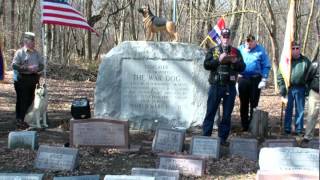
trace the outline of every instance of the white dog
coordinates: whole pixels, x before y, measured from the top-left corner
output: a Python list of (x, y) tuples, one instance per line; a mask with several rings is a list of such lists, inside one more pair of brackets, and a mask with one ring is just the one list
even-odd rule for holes
[[(30, 127), (39, 128), (48, 127), (47, 122), (47, 114), (48, 98), (47, 89), (45, 84), (44, 84), (40, 86), (37, 85), (37, 87), (35, 91), (35, 97), (33, 102), (28, 111), (28, 112), (25, 117), (25, 122), (29, 124)], [(42, 119), (42, 127), (40, 123)]]

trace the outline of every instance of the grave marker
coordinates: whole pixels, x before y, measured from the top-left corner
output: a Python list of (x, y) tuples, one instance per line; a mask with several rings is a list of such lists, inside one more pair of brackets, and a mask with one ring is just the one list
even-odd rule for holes
[(230, 147), (230, 151), (231, 155), (236, 155), (244, 157), (251, 160), (257, 160), (258, 156), (258, 141), (255, 139), (236, 138), (232, 138), (234, 139), (231, 139)]
[(158, 129), (157, 130), (155, 136), (153, 140), (152, 149), (155, 152), (178, 152), (176, 153), (182, 152), (183, 144), (184, 144), (185, 132), (180, 130), (172, 129), (166, 129), (160, 128)]
[(190, 151), (191, 149), (191, 154), (208, 158), (216, 158), (218, 159), (220, 155), (220, 139), (218, 138), (213, 138), (205, 136), (193, 136), (192, 139), (191, 146)]
[(35, 131), (18, 131), (14, 132), (10, 132), (8, 136), (8, 147), (9, 149), (22, 148), (30, 149), (34, 150), (38, 148), (38, 141), (37, 132)]
[(42, 180), (44, 175), (42, 174), (34, 174), (18, 173), (0, 173), (0, 180)]
[(160, 169), (146, 168), (132, 168), (131, 174), (133, 175), (137, 175), (150, 176), (155, 177), (155, 180), (179, 180), (179, 171), (177, 170)]

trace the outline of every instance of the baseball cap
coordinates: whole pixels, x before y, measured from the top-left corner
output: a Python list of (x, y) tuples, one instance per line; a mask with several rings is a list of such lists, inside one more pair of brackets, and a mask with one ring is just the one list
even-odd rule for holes
[(231, 29), (225, 28), (221, 30), (221, 35), (222, 37), (229, 38), (231, 33), (230, 30)]
[(246, 38), (247, 43), (248, 42), (253, 41), (255, 40), (255, 36), (254, 36), (251, 34), (249, 34)]
[(24, 38), (30, 39), (30, 40), (34, 41), (35, 37), (35, 33), (31, 32), (25, 32), (24, 34)]

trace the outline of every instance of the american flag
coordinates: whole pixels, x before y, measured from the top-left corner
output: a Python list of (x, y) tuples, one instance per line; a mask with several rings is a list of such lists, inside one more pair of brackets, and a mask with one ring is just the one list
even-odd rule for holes
[(98, 34), (87, 22), (83, 17), (81, 13), (74, 8), (65, 0), (42, 0), (41, 3), (42, 15), (41, 22), (44, 24), (50, 24), (57, 25), (68, 26), (76, 28), (80, 28), (88, 30), (97, 34)]

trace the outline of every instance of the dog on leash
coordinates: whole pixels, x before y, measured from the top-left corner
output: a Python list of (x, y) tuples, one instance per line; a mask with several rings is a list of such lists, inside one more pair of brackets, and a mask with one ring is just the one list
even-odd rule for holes
[(150, 9), (149, 5), (145, 6), (142, 6), (142, 7), (138, 9), (138, 12), (142, 14), (144, 18), (143, 19), (144, 27), (146, 32), (146, 36), (145, 37), (147, 41), (151, 41), (153, 38), (155, 33), (162, 31), (166, 32), (170, 37), (171, 40), (176, 42), (177, 40), (178, 42), (178, 34), (176, 30), (176, 26), (174, 22), (166, 20), (165, 18), (161, 18), (154, 15), (153, 14)]
[[(48, 127), (47, 122), (47, 114), (48, 98), (47, 89), (45, 84), (41, 85), (36, 87), (35, 94), (34, 100), (28, 111), (28, 112), (25, 117), (25, 122), (29, 124), (30, 127), (37, 128), (44, 128)], [(42, 121), (42, 126), (41, 124)]]

